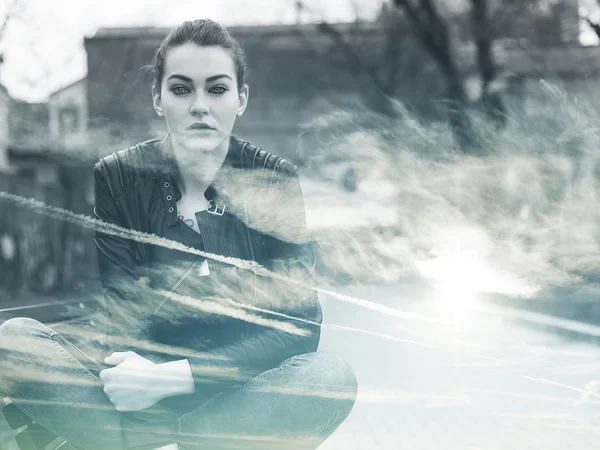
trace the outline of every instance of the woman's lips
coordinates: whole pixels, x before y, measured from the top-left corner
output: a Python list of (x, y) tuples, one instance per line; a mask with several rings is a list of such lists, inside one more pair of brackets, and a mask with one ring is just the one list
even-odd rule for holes
[(187, 128), (190, 130), (199, 130), (206, 131), (215, 130), (215, 128), (203, 123), (194, 123)]

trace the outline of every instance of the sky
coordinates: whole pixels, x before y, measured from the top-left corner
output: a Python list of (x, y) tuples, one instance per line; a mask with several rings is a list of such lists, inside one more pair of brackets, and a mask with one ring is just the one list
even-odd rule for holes
[[(82, 39), (93, 35), (100, 27), (119, 26), (174, 26), (185, 20), (207, 17), (227, 25), (275, 24), (294, 23), (296, 19), (294, 0), (80, 0), (0, 0), (0, 21), (4, 16), (7, 6), (14, 1), (24, 2), (24, 6), (18, 17), (9, 24), (5, 37), (0, 45), (5, 61), (0, 74), (0, 81), (14, 97), (31, 101), (43, 101), (51, 93), (86, 75), (86, 58)], [(352, 21), (358, 16), (367, 19), (375, 16), (381, 5), (381, 0), (336, 0), (328, 2), (317, 0), (306, 0), (307, 9), (303, 21), (315, 21), (323, 19), (330, 21)]]

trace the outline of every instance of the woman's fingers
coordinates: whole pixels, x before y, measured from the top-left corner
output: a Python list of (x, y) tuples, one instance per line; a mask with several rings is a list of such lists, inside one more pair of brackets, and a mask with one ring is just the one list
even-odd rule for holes
[(133, 357), (139, 356), (134, 352), (132, 351), (128, 351), (126, 352), (114, 352), (104, 360), (106, 364), (117, 365), (118, 365)]

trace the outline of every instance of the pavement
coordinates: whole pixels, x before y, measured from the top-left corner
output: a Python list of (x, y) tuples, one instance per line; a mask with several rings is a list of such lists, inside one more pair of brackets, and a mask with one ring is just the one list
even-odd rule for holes
[(329, 297), (323, 298), (325, 321), (320, 350), (334, 352), (346, 358), (355, 369), (359, 385), (357, 402), (350, 416), (319, 450), (345, 449), (460, 450), (591, 449), (600, 448), (600, 353), (594, 342), (598, 335), (598, 327), (538, 314), (476, 302), (460, 311), (436, 300), (430, 287), (408, 281), (400, 285), (350, 287), (342, 291), (374, 303), (418, 315), (402, 319), (397, 311), (380, 312), (357, 306)]
[[(324, 317), (320, 350), (335, 353), (346, 359), (354, 368), (359, 384), (357, 401), (350, 416), (318, 449), (323, 450), (415, 449), (424, 450), (449, 450), (594, 449), (600, 447), (600, 355), (596, 344), (600, 335), (600, 328), (594, 325), (480, 301), (452, 306), (438, 299), (431, 285), (415, 280), (406, 280), (392, 285), (347, 286), (336, 291), (367, 301), (360, 302), (321, 295)], [(0, 449), (17, 450), (13, 442), (0, 438)], [(0, 436), (9, 436), (10, 432), (0, 417)]]

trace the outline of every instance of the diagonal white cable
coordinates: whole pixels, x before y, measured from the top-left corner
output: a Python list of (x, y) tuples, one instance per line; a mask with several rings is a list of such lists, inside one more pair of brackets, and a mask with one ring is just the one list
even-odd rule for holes
[[(0, 199), (29, 209), (40, 214), (87, 228), (94, 229), (103, 233), (136, 241), (189, 253), (234, 266), (241, 269), (254, 271), (257, 275), (282, 281), (296, 285), (298, 281), (280, 275), (265, 268), (256, 262), (204, 252), (184, 245), (179, 242), (160, 237), (152, 234), (130, 229), (81, 214), (77, 214), (65, 209), (47, 204), (35, 199), (27, 198), (0, 190)], [(431, 318), (418, 314), (404, 311), (377, 304), (368, 300), (357, 298), (309, 285), (304, 285), (305, 288), (330, 296), (339, 300), (388, 315), (409, 320), (419, 320), (438, 323), (447, 323), (444, 321)]]

